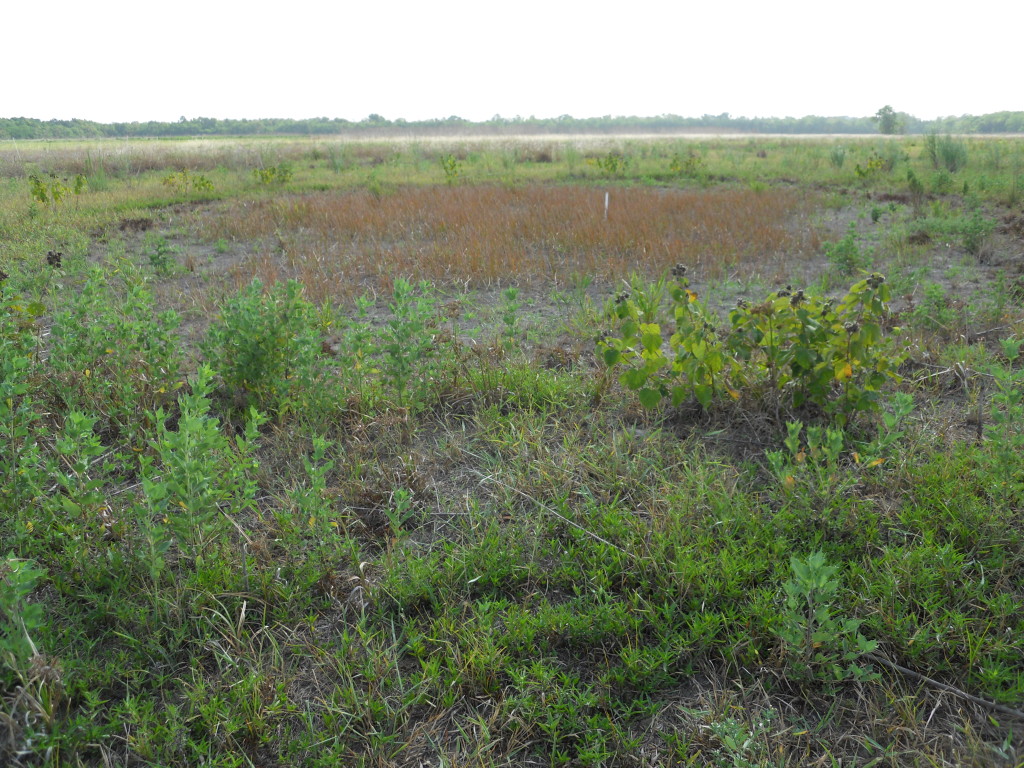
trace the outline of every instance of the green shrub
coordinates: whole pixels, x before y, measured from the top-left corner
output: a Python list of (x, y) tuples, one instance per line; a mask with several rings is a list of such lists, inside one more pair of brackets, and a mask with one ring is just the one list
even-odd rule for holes
[(88, 189), (88, 183), (86, 177), (78, 173), (71, 182), (66, 178), (59, 178), (56, 174), (51, 173), (47, 182), (34, 173), (29, 176), (30, 194), (33, 200), (48, 206), (52, 209), (57, 207), (69, 194), (80, 195)]
[(718, 329), (718, 320), (700, 305), (679, 271), (671, 292), (676, 328), (666, 339), (660, 324), (644, 319), (635, 301), (623, 295), (614, 308), (619, 330), (598, 341), (602, 355), (609, 368), (625, 368), (618, 378), (623, 385), (636, 392), (643, 406), (653, 408), (666, 398), (677, 405), (692, 396), (705, 408), (724, 393), (738, 400), (745, 392), (768, 391), (786, 395), (795, 408), (811, 402), (830, 411), (842, 425), (851, 414), (875, 408), (882, 384), (897, 377), (896, 370), (903, 357), (883, 335), (882, 326), (890, 294), (882, 276), (875, 274), (853, 285), (847, 295), (837, 303), (788, 288), (771, 294), (756, 306), (742, 301), (729, 315), (729, 329)]
[(392, 316), (385, 325), (379, 347), (382, 354), (381, 373), (384, 381), (393, 391), (396, 404), (401, 408), (409, 408), (414, 411), (421, 407), (432, 378), (424, 370), (436, 352), (431, 324), (434, 314), (434, 301), (429, 283), (422, 282), (415, 286), (406, 279), (395, 279), (391, 306)]
[(620, 176), (624, 175), (630, 163), (630, 159), (621, 153), (612, 150), (605, 155), (587, 160), (597, 167), (605, 176), (612, 177)]
[(888, 141), (881, 144), (876, 151), (876, 156), (880, 158), (882, 163), (882, 167), (885, 172), (891, 172), (898, 164), (907, 162), (909, 157), (902, 147), (901, 143)]
[(316, 328), (315, 307), (303, 298), (301, 284), (292, 280), (265, 290), (261, 281), (255, 280), (236, 296), (225, 303), (221, 313), (212, 324), (202, 345), (207, 362), (221, 377), (226, 394), (246, 407), (255, 406), (267, 412), (278, 413), (289, 407), (291, 399), (320, 375), (317, 365), (320, 340)]
[(707, 164), (704, 158), (699, 154), (691, 149), (684, 155), (680, 153), (674, 154), (670, 163), (670, 171), (673, 175), (685, 178), (697, 179), (702, 181), (706, 179), (708, 174)]
[(1021, 471), (1021, 457), (1024, 453), (1024, 370), (1012, 367), (1020, 355), (1022, 340), (1012, 337), (1000, 341), (1008, 365), (994, 365), (989, 367), (989, 374), (994, 385), (991, 397), (990, 420), (985, 426), (985, 433), (987, 438), (989, 466), (1000, 487), (999, 494), (1006, 499), (1019, 498), (1024, 486), (1024, 476)]
[(949, 135), (940, 136), (934, 133), (925, 136), (925, 151), (935, 169), (943, 168), (949, 172), (954, 173), (964, 168), (967, 164), (968, 154), (967, 146), (965, 141)]
[(200, 174), (191, 173), (187, 168), (182, 170), (172, 173), (163, 178), (162, 183), (166, 186), (174, 188), (180, 196), (187, 196), (192, 193), (205, 192), (212, 192), (214, 188), (213, 183), (206, 177)]
[(48, 362), (52, 386), (51, 397), (66, 409), (76, 409), (93, 414), (102, 414), (112, 426), (131, 432), (141, 429), (139, 413), (152, 410), (169, 398), (168, 393), (180, 382), (182, 358), (175, 332), (180, 320), (174, 311), (156, 312), (154, 297), (145, 280), (123, 264), (119, 274), (122, 283), (111, 285), (101, 272), (94, 270), (79, 292), (71, 292), (53, 316), (51, 353)]
[(176, 263), (174, 257), (176, 249), (169, 243), (165, 237), (156, 233), (147, 233), (145, 240), (146, 255), (150, 264), (158, 276), (167, 276), (173, 273)]
[(834, 243), (825, 243), (823, 247), (828, 261), (842, 276), (848, 277), (854, 274), (866, 265), (866, 260), (861, 253), (856, 240), (856, 227), (852, 222), (843, 238)]
[(456, 184), (461, 173), (461, 163), (456, 155), (449, 153), (441, 156), (440, 163), (446, 182), (450, 187)]
[(41, 444), (46, 436), (43, 408), (34, 401), (34, 336), (29, 330), (35, 316), (45, 308), (24, 305), (9, 293), (4, 282), (0, 280), (0, 539), (11, 541), (15, 534), (20, 534), (18, 522), (33, 509), (31, 500), (42, 495), (41, 486), (48, 483), (42, 471), (44, 461), (41, 455)]
[(20, 674), (25, 672), (32, 657), (38, 652), (31, 636), (44, 626), (43, 606), (37, 602), (30, 602), (28, 598), (39, 580), (46, 575), (45, 570), (36, 567), (35, 562), (8, 555), (0, 561), (0, 678), (5, 688)]
[(981, 255), (988, 239), (995, 227), (994, 222), (975, 211), (969, 216), (964, 218), (961, 225), (960, 232), (964, 248), (973, 256)]
[(956, 328), (962, 325), (962, 307), (956, 306), (943, 286), (930, 280), (922, 286), (922, 297), (910, 312), (915, 325), (920, 328), (931, 331), (942, 331), (948, 336), (953, 334)]
[(912, 169), (908, 169), (907, 177), (911, 203), (915, 215), (919, 215), (923, 207), (926, 197), (926, 191), (924, 185), (916, 175)]
[(949, 212), (940, 209), (935, 212), (941, 214), (919, 220), (915, 225), (915, 231), (933, 236), (957, 238), (967, 252), (974, 256), (980, 256), (984, 251), (990, 236), (996, 227), (995, 222), (978, 211), (974, 211), (969, 214), (950, 215)]
[(293, 173), (290, 167), (284, 164), (262, 168), (254, 168), (252, 172), (254, 178), (259, 184), (266, 185), (274, 184), (283, 185), (292, 179)]
[(854, 166), (855, 173), (858, 178), (866, 180), (874, 176), (887, 170), (885, 160), (876, 152), (872, 152), (863, 166), (859, 162)]
[(146, 512), (141, 526), (149, 545), (141, 551), (154, 582), (163, 568), (162, 556), (172, 541), (199, 567), (206, 551), (223, 549), (232, 528), (231, 520), (254, 504), (256, 485), (250, 476), (257, 465), (255, 453), (259, 427), (266, 419), (254, 409), (250, 409), (244, 432), (229, 439), (222, 431), (219, 419), (210, 414), (213, 371), (203, 364), (191, 384), (191, 391), (184, 392), (179, 399), (179, 413), (172, 418), (159, 409), (157, 437), (152, 443), (153, 453), (141, 456), (141, 470)]
[(837, 682), (847, 680), (865, 680), (877, 678), (877, 674), (857, 663), (862, 656), (875, 650), (878, 642), (866, 639), (859, 631), (861, 620), (840, 618), (836, 614), (833, 605), (838, 595), (839, 583), (834, 577), (839, 568), (827, 564), (823, 552), (814, 552), (805, 561), (793, 556), (791, 560), (792, 577), (783, 585), (786, 597), (783, 618), (778, 634), (787, 651), (787, 662), (797, 678), (817, 678), (826, 682)]

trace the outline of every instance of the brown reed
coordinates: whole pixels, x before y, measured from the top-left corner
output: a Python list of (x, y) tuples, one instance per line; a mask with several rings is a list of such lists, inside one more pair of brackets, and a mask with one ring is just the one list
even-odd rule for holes
[(604, 189), (576, 186), (435, 186), (398, 188), (383, 196), (366, 190), (319, 193), (233, 203), (200, 218), (200, 235), (211, 240), (226, 238), (258, 243), (248, 268), (255, 274), (272, 272), (304, 279), (313, 290), (315, 283), (362, 283), (399, 276), (480, 287), (504, 283), (533, 284), (585, 274), (609, 280), (636, 272), (657, 275), (682, 262), (713, 278), (743, 266), (755, 268), (811, 252), (813, 235), (797, 221), (804, 209), (802, 196), (794, 191), (737, 189), (714, 190), (612, 189), (607, 220), (604, 214)]

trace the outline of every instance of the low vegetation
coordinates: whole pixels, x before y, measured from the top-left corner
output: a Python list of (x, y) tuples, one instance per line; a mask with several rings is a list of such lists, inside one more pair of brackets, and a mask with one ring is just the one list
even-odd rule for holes
[(332, 143), (321, 139), (0, 147), (0, 761), (7, 765), (414, 766), (424, 765), (1009, 766), (1024, 760), (1024, 402), (1020, 171), (1024, 142), (925, 138), (851, 141), (719, 140)]

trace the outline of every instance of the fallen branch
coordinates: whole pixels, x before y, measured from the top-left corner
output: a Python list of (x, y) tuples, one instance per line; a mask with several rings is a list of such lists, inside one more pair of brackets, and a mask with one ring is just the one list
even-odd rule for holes
[(988, 710), (1024, 721), (1024, 711), (1017, 710), (991, 701), (974, 696), (960, 689), (928, 677), (872, 653), (866, 653), (863, 657), (869, 660), (907, 677), (927, 684), (933, 687), (952, 693), (957, 696), (980, 706)]

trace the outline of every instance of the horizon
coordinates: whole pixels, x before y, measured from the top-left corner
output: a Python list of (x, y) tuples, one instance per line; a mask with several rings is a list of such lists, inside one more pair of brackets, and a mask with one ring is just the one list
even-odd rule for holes
[[(767, 120), (802, 120), (811, 118), (849, 120), (874, 120), (878, 110), (870, 114), (826, 114), (818, 113), (775, 115), (747, 115), (728, 112), (715, 114), (687, 115), (676, 113), (638, 114), (596, 114), (580, 116), (564, 113), (553, 115), (505, 115), (497, 113), (488, 118), (474, 119), (455, 114), (414, 119), (401, 116), (391, 117), (378, 113), (371, 113), (360, 118), (320, 114), (297, 117), (270, 114), (257, 116), (182, 115), (175, 119), (146, 118), (127, 120), (98, 120), (79, 116), (42, 118), (24, 114), (18, 115), (0, 116), (0, 120), (36, 120), (42, 122), (89, 122), (103, 125), (156, 123), (169, 124), (199, 120), (234, 121), (251, 121), (284, 120), (298, 122), (316, 120), (341, 121), (357, 125), (365, 123), (442, 123), (459, 121), (475, 124), (503, 122), (509, 123), (568, 119), (575, 121), (608, 120), (618, 121), (667, 119), (748, 121)], [(932, 117), (924, 117), (902, 110), (896, 109), (897, 114), (922, 122), (979, 117), (987, 115), (1024, 112), (1024, 109), (1011, 109), (1007, 108), (980, 113), (965, 112), (942, 114)]]

